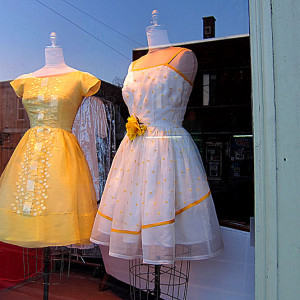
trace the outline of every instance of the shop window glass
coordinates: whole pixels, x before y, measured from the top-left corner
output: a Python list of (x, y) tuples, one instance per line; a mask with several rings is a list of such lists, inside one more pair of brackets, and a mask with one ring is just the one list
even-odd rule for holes
[[(251, 100), (250, 46), (247, 30), (241, 35), (214, 36), (219, 29), (218, 24), (221, 17), (210, 16), (207, 25), (203, 27), (203, 40), (200, 35), (191, 42), (185, 36), (181, 41), (177, 41), (172, 45), (191, 49), (198, 59), (198, 69), (182, 126), (190, 133), (201, 155), (220, 224), (228, 230), (234, 228), (244, 231), (249, 231), (250, 218), (254, 214), (253, 147)], [(38, 248), (31, 249), (0, 242), (0, 299), (46, 298), (48, 292), (51, 298), (56, 299), (100, 299), (99, 294), (105, 299), (130, 299), (128, 276), (128, 263), (124, 260), (106, 263), (103, 257), (109, 257), (108, 253), (96, 246), (89, 248), (70, 246)], [(77, 42), (78, 50), (65, 47), (66, 51), (73, 52), (73, 61), (80, 65), (80, 69), (88, 71), (96, 66), (102, 69), (109, 68), (116, 80), (110, 80), (113, 84), (102, 81), (101, 90), (94, 96), (105, 105), (102, 112), (106, 117), (105, 134), (99, 135), (100, 128), (96, 128), (97, 167), (103, 171), (98, 173), (102, 193), (112, 160), (125, 133), (125, 123), (129, 114), (122, 95), (121, 90), (131, 59), (136, 60), (147, 53), (148, 49), (131, 47), (125, 56), (121, 50), (116, 50), (115, 41), (110, 44), (106, 41), (110, 34), (103, 33), (100, 39), (96, 33), (86, 30), (95, 19), (81, 9), (77, 9), (75, 14), (63, 14), (63, 9), (55, 14), (54, 5), (49, 8), (45, 1), (37, 1), (45, 11), (49, 10), (52, 14), (43, 20), (42, 12), (39, 20), (35, 19), (34, 26), (22, 15), (31, 9), (13, 7), (7, 19), (10, 34), (25, 28), (35, 29), (54, 17), (63, 18), (66, 22), (72, 17), (72, 26), (62, 43), (68, 43), (69, 34), (76, 41), (80, 29), (91, 38), (96, 37), (91, 43), (82, 43), (89, 51), (87, 57), (81, 57), (80, 38)], [(28, 117), (21, 99), (17, 98), (10, 85), (10, 78), (6, 78), (0, 85), (0, 172), (3, 172), (19, 141), (30, 126)], [(102, 58), (98, 53), (94, 44), (95, 40), (110, 47)], [(14, 52), (18, 47), (8, 44), (15, 59), (14, 66), (25, 64), (25, 58), (15, 57)], [(124, 24), (122, 18), (114, 16), (115, 7), (105, 4), (112, 15), (111, 20), (119, 20), (119, 28)], [(122, 12), (125, 16), (136, 5), (145, 8), (143, 3), (133, 4), (128, 2), (126, 9)], [(120, 55), (127, 59), (115, 67), (113, 55)], [(96, 9), (88, 7), (93, 16), (100, 12), (97, 1), (91, 1)], [(72, 12), (79, 3), (84, 6), (83, 1), (71, 4), (67, 1), (62, 1), (64, 5), (72, 6)], [(135, 37), (137, 29), (131, 27), (127, 41)], [(202, 288), (198, 276), (190, 287)], [(87, 63), (92, 53), (96, 53), (91, 66)], [(44, 112), (39, 112), (39, 121), (44, 120)], [(115, 273), (106, 273), (113, 265)], [(232, 7), (241, 10), (240, 3)], [(119, 74), (119, 68), (124, 70), (124, 74)], [(21, 44), (24, 49), (32, 46)], [(43, 79), (43, 84), (47, 86), (47, 80)], [(169, 28), (170, 38), (173, 28)], [(146, 38), (141, 45), (146, 46)], [(217, 7), (216, 14), (221, 14)], [(192, 292), (191, 300), (196, 292)], [(82, 25), (76, 25), (80, 20)], [(27, 203), (27, 209), (32, 205)], [(25, 34), (33, 35), (30, 31)], [(19, 25), (18, 20), (23, 20)]]

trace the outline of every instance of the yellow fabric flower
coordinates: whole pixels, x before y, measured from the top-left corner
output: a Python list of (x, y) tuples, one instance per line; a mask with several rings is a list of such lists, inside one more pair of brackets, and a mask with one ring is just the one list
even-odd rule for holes
[(143, 125), (137, 117), (133, 115), (133, 116), (128, 117), (126, 125), (127, 135), (131, 141), (135, 139), (137, 135), (139, 136), (144, 134), (147, 128), (147, 126)]

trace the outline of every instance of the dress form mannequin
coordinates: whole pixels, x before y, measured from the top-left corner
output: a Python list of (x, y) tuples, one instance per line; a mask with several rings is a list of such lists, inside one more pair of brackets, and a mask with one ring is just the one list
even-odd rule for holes
[[(161, 64), (163, 64), (170, 60), (181, 48), (176, 47), (172, 47), (169, 41), (167, 32), (162, 25), (158, 25), (158, 11), (154, 10), (152, 13), (152, 23), (154, 24), (146, 28), (149, 49), (148, 53), (139, 59), (134, 63), (134, 69), (147, 68)], [(180, 52), (169, 64), (178, 70), (182, 73), (193, 83), (197, 70), (197, 60), (193, 52), (187, 49)]]
[(52, 76), (60, 74), (72, 72), (77, 71), (77, 70), (66, 65), (64, 59), (63, 52), (62, 48), (56, 45), (57, 36), (55, 32), (50, 33), (50, 38), (52, 45), (45, 48), (45, 66), (38, 70), (32, 73), (35, 77), (41, 77)]
[(167, 30), (165, 29), (163, 25), (158, 25), (158, 20), (159, 14), (157, 10), (153, 10), (152, 15), (152, 23), (153, 25), (148, 26), (146, 29), (147, 39), (149, 48), (149, 52), (152, 52), (157, 50), (160, 48), (166, 48), (171, 46), (171, 45), (169, 41)]
[[(147, 69), (161, 65), (166, 65), (169, 67), (162, 71), (166, 71), (166, 74), (174, 74), (173, 71), (165, 70), (170, 68), (181, 75), (185, 80), (183, 82), (184, 86), (191, 90), (191, 86), (194, 80), (197, 70), (197, 61), (193, 52), (185, 48), (175, 47), (171, 46), (169, 41), (167, 32), (163, 26), (157, 24), (158, 17), (158, 13), (155, 9), (152, 13), (153, 25), (149, 26), (146, 31), (149, 49), (148, 53), (131, 64), (131, 70), (138, 70)], [(147, 295), (152, 294), (155, 299), (161, 299), (161, 294), (167, 295), (174, 299), (186, 299), (186, 295), (182, 298), (177, 298), (179, 296), (180, 285), (186, 289), (187, 289), (189, 273), (190, 263), (188, 260), (185, 264), (186, 268), (182, 269), (178, 273), (178, 265), (174, 264), (167, 265), (156, 263), (153, 266), (150, 261), (143, 265), (140, 260), (130, 260), (129, 266), (130, 281), (137, 283), (139, 282), (140, 286), (134, 284), (131, 288), (131, 295), (139, 294), (136, 288), (144, 290)], [(167, 99), (166, 106), (162, 103), (164, 95), (158, 93), (157, 98), (152, 99), (154, 102), (154, 108), (156, 105), (158, 111), (166, 108), (169, 104)], [(147, 70), (149, 76), (141, 75), (149, 79), (143, 79), (147, 87), (149, 80), (156, 83), (155, 78), (151, 78), (151, 70)], [(174, 273), (180, 274), (175, 281), (175, 276), (171, 275), (167, 280), (162, 274), (176, 274)], [(163, 145), (164, 134), (159, 133), (155, 138), (162, 139), (161, 145)], [(178, 286), (177, 297), (175, 295), (174, 290), (176, 290), (174, 282), (181, 282)], [(159, 85), (163, 85), (163, 77), (162, 80), (157, 84), (158, 90), (164, 88)], [(149, 123), (151, 130), (160, 132), (155, 126)], [(167, 294), (161, 290), (161, 286), (167, 287)], [(131, 78), (135, 81), (138, 81), (138, 75)], [(168, 86), (168, 90), (174, 88), (174, 94), (177, 95), (174, 87)], [(154, 288), (152, 291), (148, 287), (154, 283)], [(155, 70), (161, 70), (161, 68), (154, 68), (153, 72), (160, 73)], [(152, 83), (152, 93), (154, 93), (155, 88)], [(166, 129), (161, 131), (162, 132), (173, 132)], [(148, 99), (145, 99), (144, 105), (146, 106)], [(126, 91), (126, 79), (125, 82), (125, 87), (123, 91)], [(169, 102), (173, 101), (170, 95)], [(175, 74), (174, 78), (181, 77), (176, 75)], [(167, 118), (161, 118), (163, 122)], [(148, 113), (151, 113), (150, 107)], [(175, 135), (177, 129), (174, 129)], [(144, 190), (140, 195), (146, 192)], [(171, 112), (175, 112), (173, 108)], [(146, 137), (151, 139), (151, 136)], [(147, 187), (144, 188), (147, 192)], [(166, 79), (168, 75), (164, 76)], [(168, 79), (170, 83), (172, 80)], [(143, 289), (145, 285), (147, 288)], [(136, 98), (133, 99), (137, 102)], [(160, 181), (156, 183), (160, 184)], [(134, 103), (132, 99), (130, 100)]]

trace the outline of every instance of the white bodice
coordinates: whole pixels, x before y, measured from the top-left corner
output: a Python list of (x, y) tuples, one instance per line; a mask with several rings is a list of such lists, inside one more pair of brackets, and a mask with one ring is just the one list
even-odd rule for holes
[(130, 70), (124, 82), (124, 85), (122, 90), (124, 100), (128, 107), (130, 115), (136, 115), (140, 120), (143, 123), (149, 127), (181, 127), (189, 97), (192, 89), (192, 85), (182, 73), (170, 65), (168, 63), (156, 66), (142, 69)]

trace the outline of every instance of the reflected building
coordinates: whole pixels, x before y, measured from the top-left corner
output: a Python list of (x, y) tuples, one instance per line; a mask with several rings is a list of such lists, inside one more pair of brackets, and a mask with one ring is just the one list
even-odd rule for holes
[(30, 128), (30, 123), (26, 112), (22, 104), (22, 100), (16, 96), (15, 92), (11, 86), (9, 81), (0, 82), (0, 174), (2, 173), (11, 156), (19, 141), (27, 130)]

